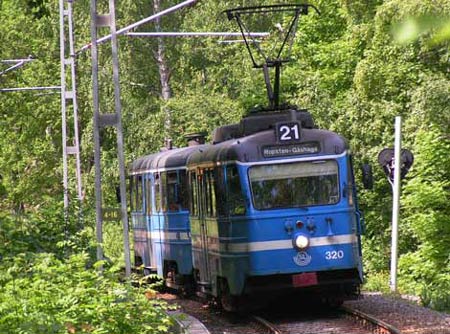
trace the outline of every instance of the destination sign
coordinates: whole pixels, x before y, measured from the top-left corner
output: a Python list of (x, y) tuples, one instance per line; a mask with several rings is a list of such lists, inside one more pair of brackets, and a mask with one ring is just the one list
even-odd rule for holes
[(265, 158), (278, 157), (298, 155), (308, 154), (312, 154), (320, 152), (320, 146), (318, 142), (308, 142), (306, 143), (302, 143), (286, 145), (278, 145), (264, 146), (262, 149), (262, 154)]

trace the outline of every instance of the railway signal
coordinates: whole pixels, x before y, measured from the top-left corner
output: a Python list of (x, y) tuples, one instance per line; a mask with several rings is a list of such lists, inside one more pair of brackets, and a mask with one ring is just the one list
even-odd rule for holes
[[(383, 170), (388, 178), (389, 182), (392, 183), (394, 179), (395, 162), (394, 153), (394, 148), (385, 148), (379, 153), (378, 157), (378, 161)], [(413, 154), (407, 149), (402, 149), (400, 156), (400, 178), (403, 180), (410, 169), (414, 161)]]
[(392, 222), (392, 233), (391, 256), (391, 268), (390, 285), (391, 291), (395, 292), (397, 289), (397, 269), (398, 247), (398, 226), (400, 206), (400, 197), (401, 181), (406, 175), (412, 165), (414, 160), (413, 155), (409, 150), (401, 148), (401, 117), (398, 115), (395, 119), (395, 142), (394, 149), (390, 148), (383, 149), (378, 156), (378, 161), (388, 178), (388, 180), (392, 187), (393, 197)]

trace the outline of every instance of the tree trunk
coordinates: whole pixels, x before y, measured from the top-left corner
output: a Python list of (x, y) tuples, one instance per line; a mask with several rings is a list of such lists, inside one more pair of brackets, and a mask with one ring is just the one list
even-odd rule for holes
[[(171, 88), (169, 83), (170, 79), (170, 69), (166, 59), (165, 52), (165, 47), (164, 43), (163, 38), (157, 38), (157, 50), (155, 54), (156, 62), (157, 62), (160, 76), (161, 90), (161, 96), (163, 101), (164, 123), (164, 128), (165, 142), (166, 146), (170, 144), (171, 139), (170, 134), (172, 120), (171, 119), (171, 113), (170, 109), (166, 106), (166, 102), (171, 98), (172, 94)], [(161, 0), (154, 0), (153, 5), (155, 14), (161, 11)], [(155, 28), (156, 32), (161, 32), (161, 19), (159, 18), (155, 20)]]

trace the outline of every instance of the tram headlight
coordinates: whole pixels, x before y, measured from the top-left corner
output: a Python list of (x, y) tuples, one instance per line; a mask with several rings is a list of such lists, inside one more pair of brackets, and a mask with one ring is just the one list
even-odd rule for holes
[(304, 235), (300, 234), (298, 235), (296, 235), (294, 239), (294, 246), (301, 250), (308, 248), (310, 241), (308, 237)]

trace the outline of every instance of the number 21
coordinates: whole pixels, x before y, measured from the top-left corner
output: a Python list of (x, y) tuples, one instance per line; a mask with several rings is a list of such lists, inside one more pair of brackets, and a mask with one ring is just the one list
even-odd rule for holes
[(286, 141), (289, 140), (297, 140), (300, 138), (299, 135), (299, 131), (298, 124), (296, 124), (291, 127), (290, 127), (286, 125), (281, 126), (279, 130), (280, 132), (280, 140)]

